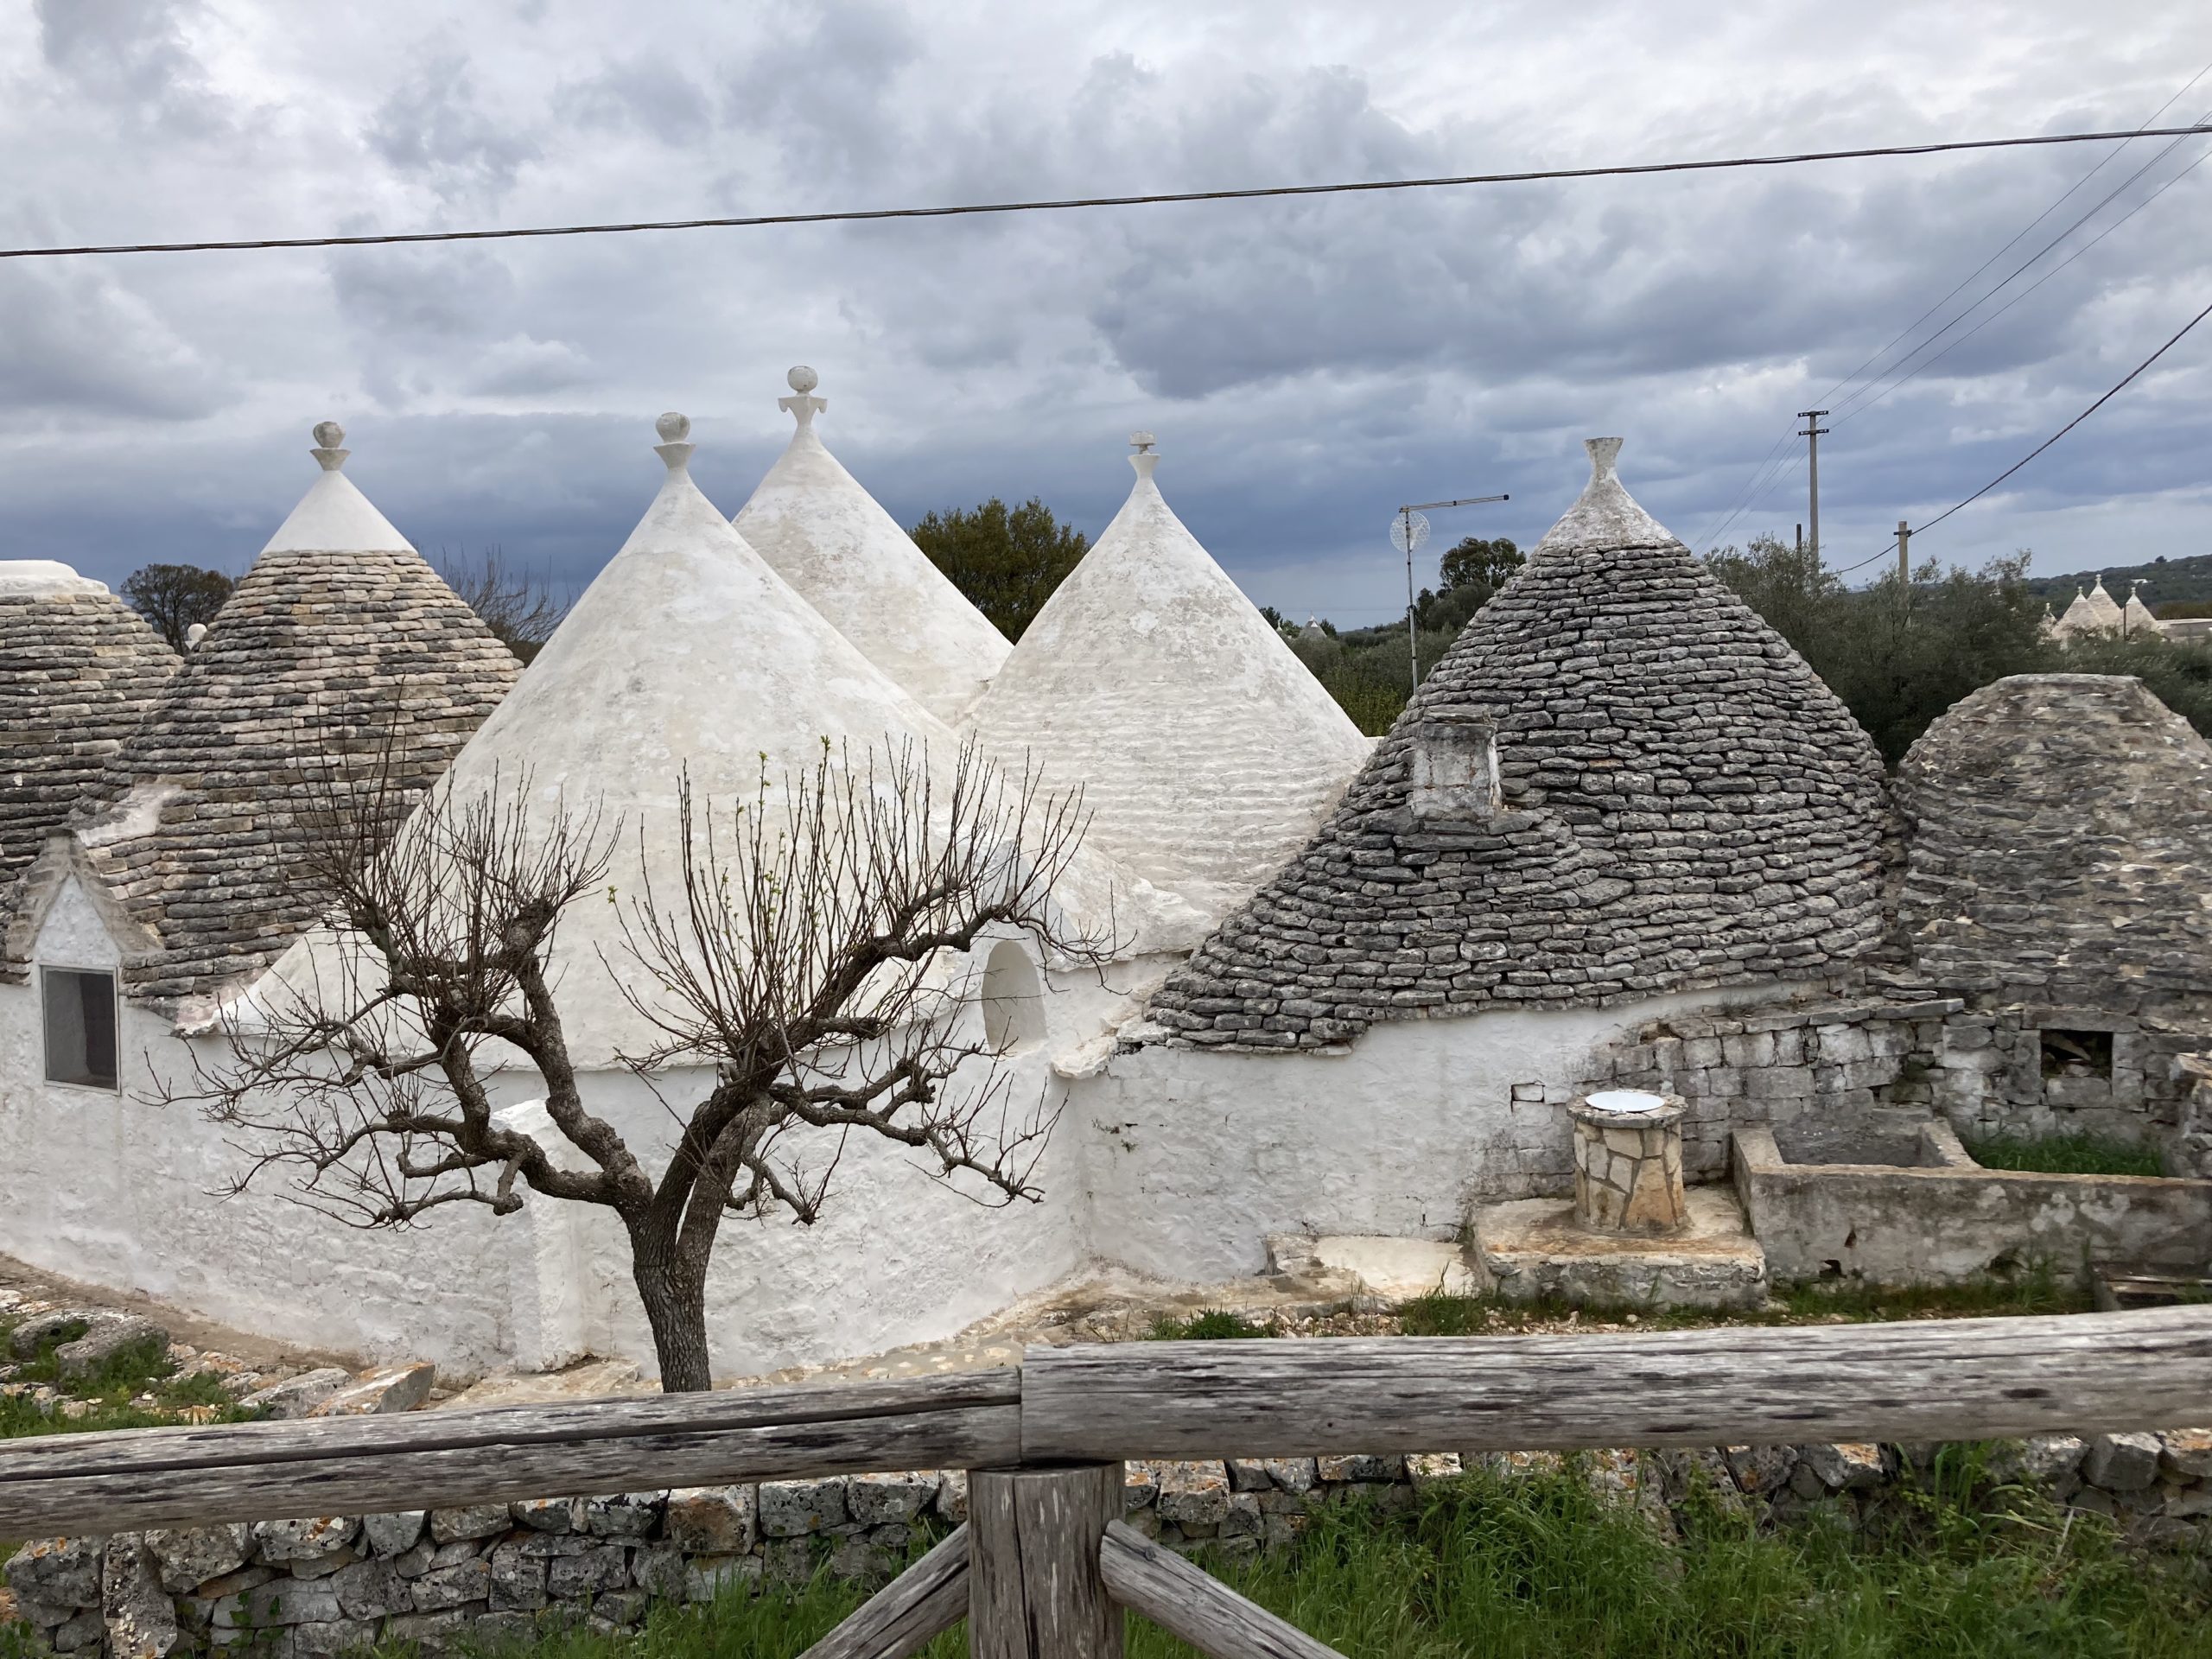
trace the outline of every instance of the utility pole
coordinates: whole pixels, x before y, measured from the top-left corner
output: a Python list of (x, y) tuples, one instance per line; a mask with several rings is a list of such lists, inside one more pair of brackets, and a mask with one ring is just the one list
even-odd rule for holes
[(1810, 498), (1809, 515), (1811, 549), (1814, 558), (1817, 563), (1821, 549), (1817, 447), (1817, 438), (1831, 429), (1817, 426), (1817, 421), (1829, 412), (1825, 410), (1799, 411), (1799, 417), (1808, 420), (1808, 427), (1796, 435), (1808, 438), (1809, 489)]
[(1803, 553), (1805, 539), (1804, 532), (1805, 529), (1804, 524), (1801, 521), (1796, 525), (1796, 551), (1801, 557)]
[(1418, 632), (1414, 577), (1414, 552), (1427, 540), (1430, 528), (1425, 511), (1508, 501), (1510, 494), (1501, 494), (1402, 505), (1394, 515), (1390, 541), (1406, 555), (1410, 685), (1409, 696), (1419, 689)]
[(1897, 528), (1900, 607), (1909, 605), (1910, 592), (1910, 576), (1909, 556), (1909, 542), (1912, 533), (1906, 520), (1899, 520)]

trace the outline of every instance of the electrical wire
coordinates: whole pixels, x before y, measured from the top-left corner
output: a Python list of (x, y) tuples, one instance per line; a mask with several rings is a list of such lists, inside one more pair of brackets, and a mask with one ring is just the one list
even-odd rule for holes
[[(2212, 304), (2209, 304), (2154, 352), (2094, 402), (2038, 446), (1979, 489), (1908, 532), (1910, 537), (1923, 533), (1999, 486), (2052, 447), (2148, 370), (2177, 343), (2212, 315)], [(1893, 546), (1836, 572), (1839, 576), (1851, 574), (1895, 551)]]
[[(2184, 142), (2177, 138), (2151, 157), (2112, 191), (1933, 334), (1875, 380), (1844, 401), (1834, 417), (1839, 426), (1875, 404), (1916, 376), (1927, 365), (1926, 361), (1898, 376), (1897, 372), (2057, 247)], [(2157, 191), (2145, 200), (2155, 199)]]
[[(2032, 219), (1942, 296), (1853, 370), (1832, 385), (1817, 397), (1811, 400), (1815, 404), (1833, 407), (1835, 397), (1863, 376), (1866, 372), (1914, 333), (1925, 322), (2028, 235), (2120, 155), (2125, 145), (2108, 153), (2058, 197), (2052, 201)], [(1694, 544), (1703, 546), (1710, 552), (1717, 546), (1719, 539), (1743, 514), (1750, 511), (1783, 482), (1796, 476), (1805, 464), (1802, 456), (1777, 462), (1777, 456), (1791, 437), (1799, 435), (1792, 431), (1784, 433), (1776, 440), (1767, 454), (1756, 467), (1749, 480), (1731, 496), (1714, 523), (1710, 524)], [(2147, 117), (2136, 131), (2136, 136), (2164, 136), (2152, 134), (2152, 124), (2155, 122), (2198, 84), (2209, 73), (2212, 73), (2212, 60), (2209, 60), (2194, 75)], [(2169, 181), (2167, 185), (2162, 186), (2113, 226), (2087, 245), (2092, 246), (2105, 235), (2160, 194), (2183, 175), (2177, 175), (2176, 181)], [(2105, 202), (2100, 201), (2098, 207), (2079, 219), (2056, 240), (2062, 240), (2103, 206)], [(1872, 403), (1861, 404), (1858, 409), (1850, 409), (1849, 404), (1854, 400), (1847, 398), (1845, 405), (1847, 412), (1835, 423), (1840, 425), (1853, 413), (1863, 412), (1864, 408), (1872, 406)], [(1964, 339), (1977, 332), (1992, 318), (1979, 325), (1960, 341), (1955, 341), (1935, 359), (1929, 359), (1929, 364), (1945, 355)], [(2154, 164), (2183, 140), (2177, 138), (2156, 156), (2145, 167)], [(1900, 361), (1909, 360), (1927, 345), (1933, 343), (1932, 339), (1910, 353)], [(2086, 250), (2086, 246), (2063, 262), (2056, 269), (2061, 269)], [(2031, 292), (2054, 271), (2039, 279), (2027, 291)], [(1975, 306), (1970, 306), (1961, 316), (1969, 315), (1982, 301), (1977, 301)], [(2139, 169), (2127, 182), (2131, 183), (2145, 169)], [(1992, 296), (2005, 285), (2003, 282), (1991, 290)], [(2005, 309), (2018, 301), (2009, 302)], [(2208, 112), (2207, 119), (2212, 119), (2212, 112)], [(1924, 362), (1920, 367), (1923, 369), (1929, 365)], [(1953, 324), (1946, 327), (1955, 326), (1958, 319), (1953, 319)], [(2109, 195), (2104, 200), (2108, 201), (2113, 198)], [(1990, 296), (1986, 295), (1983, 301)]]
[(1908, 381), (1933, 366), (2014, 308), (2188, 175), (2212, 157), (2211, 147), (2121, 216), (2061, 261), (2002, 306), (1925, 361), (1879, 397), (1837, 419), (1838, 425), (1870, 408)]
[(480, 230), (0, 249), (0, 258), (49, 258), (130, 254), (257, 251), (462, 242), (944, 218), (1166, 204), (1298, 197), (1780, 167), (1834, 161), (1895, 157), (2128, 140), (2145, 136), (2178, 137), (2212, 132), (2212, 126), (2200, 124), (2179, 128), (2040, 135), (1813, 151), (1770, 156), (1390, 180), (937, 206)]

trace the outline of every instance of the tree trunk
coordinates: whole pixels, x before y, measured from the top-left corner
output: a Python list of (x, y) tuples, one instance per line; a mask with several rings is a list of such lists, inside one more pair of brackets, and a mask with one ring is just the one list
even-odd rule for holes
[(653, 1335), (662, 1388), (667, 1393), (708, 1390), (711, 1386), (704, 1307), (704, 1272), (686, 1268), (676, 1243), (633, 1227), (631, 1237), (633, 1277)]

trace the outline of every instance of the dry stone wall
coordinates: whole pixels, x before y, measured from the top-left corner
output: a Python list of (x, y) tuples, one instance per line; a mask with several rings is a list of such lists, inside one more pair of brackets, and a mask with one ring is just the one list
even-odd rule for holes
[[(1893, 1001), (1821, 1001), (1709, 1018), (1672, 1018), (1641, 1027), (1637, 1039), (1599, 1057), (1596, 1084), (1678, 1094), (1688, 1107), (1683, 1123), (1685, 1173), (1694, 1180), (1719, 1180), (1727, 1174), (1731, 1129), (1751, 1124), (1770, 1125), (1784, 1136), (1850, 1135), (1869, 1112), (1900, 1106), (1933, 1110), (1965, 1137), (2087, 1133), (2147, 1142), (2165, 1151), (2172, 1173), (2212, 1175), (2212, 1066), (2192, 1060), (2212, 1034), (2094, 1008), (2038, 1005), (1978, 1009), (1959, 996)], [(2044, 1044), (2052, 1032), (2109, 1037), (2107, 1076)]]
[[(965, 1518), (966, 1476), (956, 1471), (923, 1471), (539, 1501), (354, 1517), (328, 1517), (32, 1541), (7, 1560), (0, 1618), (29, 1625), (35, 1649), (99, 1659), (144, 1659), (218, 1651), (311, 1659), (403, 1641), (437, 1652), (466, 1637), (518, 1637), (575, 1625), (609, 1634), (636, 1627), (652, 1603), (704, 1602), (727, 1592), (804, 1582), (818, 1571), (871, 1581), (890, 1575), (917, 1544)], [(1421, 1487), (1482, 1467), (1508, 1477), (1563, 1466), (1557, 1453), (1451, 1453), (1133, 1463), (1126, 1469), (1126, 1514), (1137, 1529), (1176, 1548), (1206, 1548), (1232, 1557), (1293, 1542), (1318, 1507), (1357, 1495), (1389, 1505), (1414, 1502)], [(1696, 1487), (1774, 1521), (1820, 1506), (1855, 1516), (1932, 1461), (1935, 1447), (1822, 1444), (1589, 1453), (1574, 1465), (1604, 1491), (1643, 1510), (1661, 1529)], [(2195, 1542), (2212, 1514), (2212, 1430), (2010, 1441), (1995, 1448), (1991, 1477), (2034, 1487), (2075, 1509), (2109, 1516), (2144, 1542)]]

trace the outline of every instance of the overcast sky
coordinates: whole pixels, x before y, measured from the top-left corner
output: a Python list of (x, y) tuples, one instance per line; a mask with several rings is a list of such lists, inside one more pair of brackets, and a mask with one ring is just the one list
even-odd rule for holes
[[(1534, 541), (1581, 485), (1581, 435), (1620, 433), (1629, 486), (1682, 537), (1701, 545), (1801, 410), (1853, 372), (2104, 160), (2107, 164), (1961, 296), (1970, 298), (2117, 188), (2117, 199), (1937, 346), (1941, 350), (2206, 153), (2197, 140), (1840, 163), (1776, 171), (893, 224), (461, 245), (0, 262), (0, 557), (60, 557), (112, 584), (149, 559), (244, 567), (313, 475), (308, 428), (329, 416), (348, 428), (352, 476), (425, 552), (492, 543), (579, 586), (618, 546), (656, 487), (652, 417), (671, 407), (693, 416), (702, 486), (734, 512), (785, 439), (783, 371), (803, 360), (821, 372), (825, 440), (896, 516), (1033, 493), (1094, 535), (1127, 492), (1126, 434), (1156, 432), (1168, 499), (1256, 600), (1358, 624), (1394, 613), (1403, 578), (1383, 535), (1398, 501), (1510, 491), (1510, 504), (1438, 516), (1435, 550), (1469, 531)], [(2139, 125), (2212, 60), (2212, 10), (2170, 3), (1857, 4), (1257, 3), (594, 4), (551, 0), (308, 7), (268, 0), (0, 0), (0, 243), (11, 245), (474, 227), (1198, 188), (1578, 165)], [(1986, 481), (2076, 413), (2205, 304), (2209, 165), (2193, 171), (2015, 307), (1823, 442), (1824, 533), (1832, 564), (1852, 563)], [(2046, 572), (2212, 550), (2212, 323), (2011, 485), (1930, 532), (1918, 550), (1967, 564), (2024, 545)], [(1724, 536), (1790, 529), (1804, 515), (1802, 467), (1783, 474)], [(2168, 124), (2212, 111), (2210, 74), (2167, 111)]]

